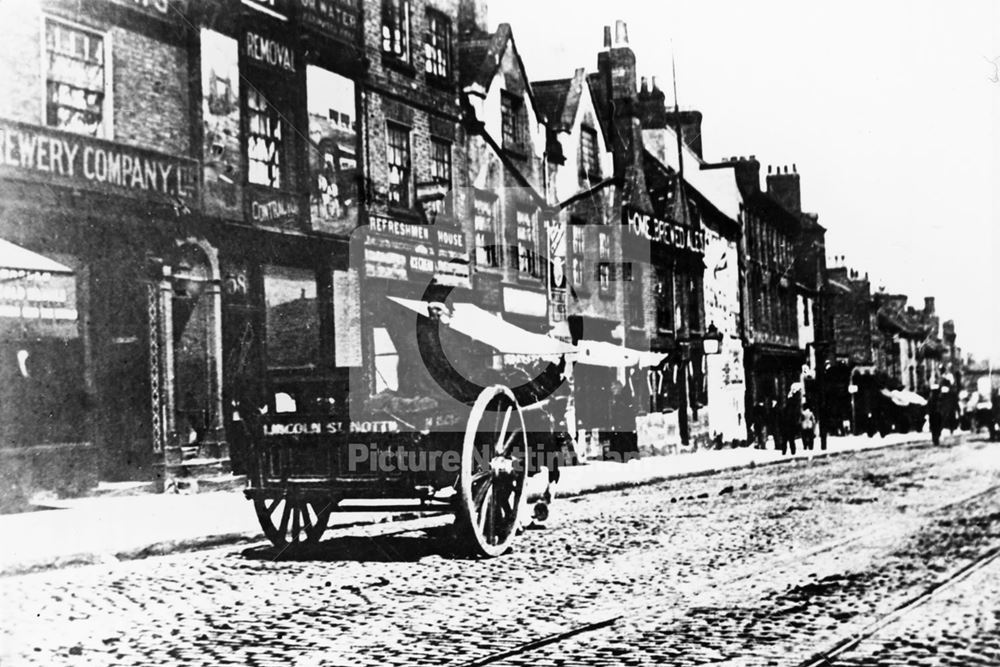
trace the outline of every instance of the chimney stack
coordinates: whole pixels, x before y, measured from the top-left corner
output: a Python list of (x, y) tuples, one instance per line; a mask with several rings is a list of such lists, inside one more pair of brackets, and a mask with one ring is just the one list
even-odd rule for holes
[(736, 163), (735, 174), (739, 190), (744, 197), (760, 192), (760, 163), (754, 158), (747, 159), (743, 157), (736, 158), (734, 157), (732, 161)]
[(615, 46), (628, 46), (629, 42), (628, 38), (627, 25), (624, 20), (618, 19), (620, 20), (616, 20), (615, 29)]
[[(617, 103), (626, 100), (634, 101), (637, 93), (636, 62), (634, 53), (628, 45), (627, 29), (624, 21), (618, 20), (616, 24), (615, 42), (607, 51), (603, 51), (598, 54), (598, 69), (607, 95), (608, 101)], [(609, 29), (605, 28), (605, 44), (609, 43)], [(615, 110), (621, 113), (625, 105), (615, 104)]]
[(800, 176), (795, 169), (789, 174), (788, 165), (778, 167), (773, 175), (769, 173), (766, 179), (767, 192), (787, 210), (796, 215), (802, 213), (801, 204)]
[(482, 37), (488, 34), (488, 29), (487, 18), (488, 9), (486, 0), (460, 0), (458, 10), (458, 33), (460, 37)]

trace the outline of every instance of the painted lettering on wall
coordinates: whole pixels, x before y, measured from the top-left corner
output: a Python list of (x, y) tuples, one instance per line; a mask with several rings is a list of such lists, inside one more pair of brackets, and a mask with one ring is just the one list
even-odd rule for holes
[(300, 20), (313, 26), (333, 37), (346, 41), (353, 41), (357, 32), (359, 12), (356, 1), (348, 0), (299, 0)]
[(291, 72), (295, 72), (293, 54), (289, 47), (273, 39), (248, 31), (244, 42), (246, 55), (259, 62)]
[(299, 205), (293, 197), (284, 197), (266, 201), (252, 200), (250, 206), (252, 220), (256, 223), (261, 224), (265, 224), (284, 221), (290, 218), (296, 218), (299, 214)]
[(45, 174), (131, 190), (139, 190), (186, 198), (193, 177), (192, 164), (151, 152), (102, 141), (0, 121), (0, 166), (41, 176)]
[(705, 235), (701, 229), (691, 229), (677, 223), (640, 212), (626, 209), (625, 213), (628, 221), (628, 226), (633, 234), (647, 240), (663, 244), (672, 247), (690, 250), (699, 253), (703, 253), (705, 245)]

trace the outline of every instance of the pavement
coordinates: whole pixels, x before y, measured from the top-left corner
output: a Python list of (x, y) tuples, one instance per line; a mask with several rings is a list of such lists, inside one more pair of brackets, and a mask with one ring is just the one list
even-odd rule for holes
[[(157, 494), (54, 500), (34, 512), (0, 515), (0, 533), (8, 537), (0, 554), (0, 576), (86, 564), (129, 560), (230, 544), (258, 542), (264, 539), (251, 506), (239, 490), (188, 495)], [(851, 436), (828, 438), (828, 450), (801, 451), (795, 456), (783, 456), (779, 451), (748, 448), (713, 450), (638, 459), (626, 463), (594, 462), (562, 469), (557, 497), (564, 497), (657, 483), (666, 480), (710, 474), (724, 471), (895, 446), (930, 440), (928, 433), (908, 433), (881, 437)], [(339, 512), (330, 517), (331, 528), (344, 528), (386, 521), (386, 512)], [(542, 494), (546, 476), (537, 475), (528, 486), (529, 498)]]

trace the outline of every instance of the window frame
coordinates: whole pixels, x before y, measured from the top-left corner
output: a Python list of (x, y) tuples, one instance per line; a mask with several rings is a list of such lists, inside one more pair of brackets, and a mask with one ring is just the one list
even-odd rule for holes
[[(442, 198), (426, 202), (424, 206), (427, 213), (434, 218), (440, 215), (450, 216), (452, 212), (452, 199), (450, 195), (453, 182), (453, 151), (454, 147), (453, 142), (437, 137), (430, 137), (429, 163), (431, 171), (431, 179), (435, 185), (446, 185), (448, 193)], [(447, 175), (440, 174), (445, 171)], [(444, 159), (440, 159), (443, 155)]]
[(525, 151), (527, 124), (525, 116), (525, 107), (524, 98), (506, 90), (501, 90), (501, 137), (502, 147), (506, 150), (521, 153)]
[[(40, 116), (43, 126), (84, 136), (89, 136), (114, 141), (114, 116), (113, 53), (112, 34), (110, 30), (103, 30), (47, 13), (41, 13), (39, 19), (40, 31), (39, 35), (41, 59), (39, 64), (40, 72)], [(101, 103), (101, 120), (96, 133), (92, 135), (48, 124), (48, 112), (49, 52), (47, 40), (49, 22), (60, 24), (69, 29), (101, 37), (102, 43), (102, 51), (103, 97)]]
[[(386, 124), (386, 154), (385, 158), (389, 179), (387, 183), (387, 197), (389, 205), (400, 208), (410, 208), (413, 203), (413, 186), (412, 182), (413, 176), (411, 127), (387, 119)], [(392, 162), (393, 150), (401, 150), (405, 152), (405, 166), (399, 166)], [(394, 146), (392, 139), (394, 132), (398, 132), (405, 137), (405, 146)], [(403, 174), (399, 184), (394, 185), (391, 181), (394, 168), (399, 169)], [(393, 195), (394, 188), (398, 188), (401, 192), (399, 198), (394, 200)]]
[[(514, 209), (516, 239), (517, 243), (516, 266), (518, 273), (525, 277), (538, 277), (537, 249), (538, 227), (536, 212), (523, 207)], [(530, 224), (526, 225), (522, 224), (524, 218), (521, 216), (526, 216)], [(528, 229), (528, 234), (521, 234), (524, 229)]]
[[(497, 241), (497, 199), (475, 194), (473, 200), (473, 223), (475, 242), (476, 263), (478, 267), (498, 268), (501, 263), (501, 248)], [(488, 229), (479, 223), (485, 218), (480, 213), (480, 204), (489, 209), (489, 222)]]
[[(582, 124), (580, 135), (580, 176), (586, 178), (600, 178), (601, 172), (601, 168), (598, 147), (598, 138), (596, 129), (588, 124)], [(590, 145), (588, 150), (588, 140)]]
[[(427, 8), (424, 35), (424, 55), (425, 59), (424, 72), (429, 81), (444, 84), (450, 82), (452, 75), (452, 34), (452, 21), (444, 12), (431, 8)], [(444, 72), (431, 71), (439, 68)], [(437, 43), (443, 40), (443, 44)]]
[[(412, 65), (412, 8), (409, 0), (382, 0), (381, 11), (381, 38), (380, 49), (383, 59), (407, 65)], [(402, 31), (396, 30), (396, 22), (400, 22), (404, 24)], [(394, 17), (396, 21), (391, 24), (387, 23), (387, 18)], [(397, 52), (397, 38), (400, 48)], [(386, 35), (387, 29), (390, 34)]]
[[(243, 139), (243, 148), (246, 152), (247, 166), (246, 182), (251, 185), (271, 188), (277, 190), (288, 189), (289, 171), (290, 166), (286, 153), (289, 149), (288, 134), (285, 128), (287, 122), (285, 113), (260, 88), (261, 79), (240, 87), (246, 90), (243, 99), (244, 107), (242, 113), (245, 125), (245, 135)], [(277, 162), (263, 161), (253, 157), (251, 151), (251, 142), (256, 138), (269, 137), (265, 140), (273, 141), (277, 144), (273, 153), (277, 158)], [(252, 130), (254, 116), (261, 116), (270, 120), (272, 111), (279, 130), (277, 138)], [(254, 163), (267, 164), (269, 172), (272, 168), (277, 168), (277, 181), (272, 177), (270, 183), (254, 180)], [(261, 99), (268, 107), (262, 111), (251, 108), (251, 96)]]

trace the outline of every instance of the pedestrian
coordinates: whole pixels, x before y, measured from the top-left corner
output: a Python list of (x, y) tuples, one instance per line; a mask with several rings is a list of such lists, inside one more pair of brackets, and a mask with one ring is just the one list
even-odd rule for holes
[(751, 435), (755, 449), (764, 449), (766, 441), (766, 412), (764, 402), (759, 399), (754, 402), (752, 407), (751, 418)]
[(801, 434), (804, 450), (813, 450), (814, 446), (816, 419), (814, 414), (808, 405), (803, 407), (800, 419)]
[(605, 458), (621, 462), (626, 462), (638, 457), (637, 437), (635, 430), (635, 412), (632, 392), (616, 380), (611, 386), (609, 451)]
[[(789, 453), (794, 456), (796, 452), (796, 439), (801, 436), (800, 424), (802, 409), (802, 384), (798, 382), (793, 382), (785, 401), (781, 422), (785, 444)], [(785, 452), (784, 446), (781, 452)]]

